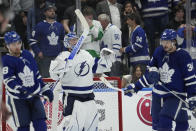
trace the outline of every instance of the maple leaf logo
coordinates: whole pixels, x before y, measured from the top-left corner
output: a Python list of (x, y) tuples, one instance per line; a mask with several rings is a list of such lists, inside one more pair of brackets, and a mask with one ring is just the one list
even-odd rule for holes
[(32, 71), (25, 65), (22, 73), (18, 73), (18, 75), (22, 81), (23, 85), (23, 86), (28, 87), (34, 86), (35, 82), (34, 84), (34, 76)]
[(173, 75), (175, 71), (174, 69), (169, 69), (169, 67), (167, 63), (164, 63), (162, 67), (163, 68), (159, 68), (160, 74), (160, 80), (165, 83), (170, 83), (171, 82), (171, 78)]
[(58, 40), (59, 36), (56, 36), (56, 35), (53, 31), (50, 36), (47, 36), (48, 40), (49, 40), (49, 44), (52, 45), (57, 45), (58, 44)]

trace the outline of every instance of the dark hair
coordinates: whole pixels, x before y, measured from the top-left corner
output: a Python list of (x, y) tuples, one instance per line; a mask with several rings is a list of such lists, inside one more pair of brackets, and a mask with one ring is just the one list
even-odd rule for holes
[(140, 23), (140, 19), (139, 16), (135, 13), (131, 13), (126, 15), (126, 20), (129, 19), (134, 20), (138, 26), (139, 24), (140, 26), (141, 21)]
[(181, 10), (185, 13), (185, 10), (183, 6), (179, 5), (177, 6), (175, 6), (174, 11), (175, 15), (176, 13), (177, 12)]
[(86, 16), (93, 15), (93, 8), (89, 6), (86, 6), (82, 11), (83, 15)]
[(146, 69), (146, 65), (139, 64), (133, 67), (133, 72), (132, 77), (133, 75), (131, 83), (132, 81), (132, 83), (136, 82), (139, 78), (136, 77), (135, 73), (137, 68), (139, 67), (141, 70), (142, 75), (141, 73), (142, 76), (144, 74)]

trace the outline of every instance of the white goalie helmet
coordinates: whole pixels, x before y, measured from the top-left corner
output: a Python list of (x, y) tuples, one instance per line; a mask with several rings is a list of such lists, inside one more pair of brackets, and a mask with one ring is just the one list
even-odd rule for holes
[[(66, 48), (70, 48), (73, 49), (75, 45), (76, 44), (79, 37), (77, 36), (75, 32), (70, 32), (72, 33), (67, 33), (69, 34), (65, 35), (64, 40), (64, 45)], [(72, 43), (72, 41), (73, 41), (73, 42)]]

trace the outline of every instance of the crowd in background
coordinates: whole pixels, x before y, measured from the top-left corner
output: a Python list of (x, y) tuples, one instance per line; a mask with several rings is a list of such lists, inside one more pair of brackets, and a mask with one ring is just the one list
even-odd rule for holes
[[(185, 29), (186, 25), (185, 12), (186, 0), (107, 0), (81, 0), (81, 9), (90, 27), (90, 33), (84, 43), (83, 49), (88, 50), (93, 57), (99, 57), (100, 50), (105, 47), (113, 50), (116, 54), (116, 61), (112, 68), (112, 72), (106, 75), (123, 77), (121, 76), (125, 74), (133, 74), (134, 80), (135, 82), (135, 73), (139, 64), (140, 72), (144, 72), (146, 66), (156, 47), (160, 45), (159, 40), (162, 31), (166, 28), (172, 28), (179, 32), (179, 35), (182, 46), (185, 36)], [(49, 77), (48, 68), (51, 60), (53, 60), (61, 51), (65, 50), (63, 46), (64, 35), (78, 30), (76, 23), (76, 16), (74, 12), (76, 8), (76, 0), (1, 0), (5, 5), (9, 6), (14, 11), (15, 15), (14, 19), (9, 23), (12, 25), (11, 30), (15, 30), (22, 38), (24, 49), (31, 50), (34, 55), (39, 67), (40, 72), (43, 77)], [(191, 21), (193, 32), (196, 32), (196, 1), (192, 0), (191, 5)], [(193, 42), (193, 46), (196, 46), (196, 42)], [(82, 32), (82, 27), (79, 32)]]

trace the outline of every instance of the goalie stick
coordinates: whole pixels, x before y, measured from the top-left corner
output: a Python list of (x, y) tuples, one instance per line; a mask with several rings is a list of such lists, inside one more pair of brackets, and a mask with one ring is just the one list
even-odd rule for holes
[[(108, 82), (102, 75), (99, 79), (108, 87), (115, 90), (122, 92), (124, 95), (124, 90), (117, 88), (113, 87), (110, 82)], [(151, 100), (151, 98), (149, 97), (137, 95), (145, 99)]]
[[(83, 15), (79, 9), (76, 9), (75, 12), (78, 18), (79, 19), (84, 30), (82, 34), (78, 40), (77, 44), (75, 45), (68, 58), (67, 62), (66, 66), (65, 64), (67, 71), (70, 65), (71, 60), (72, 61), (82, 45), (87, 36), (89, 32), (89, 26), (86, 20)], [(53, 104), (52, 113), (54, 110), (55, 114), (54, 112), (55, 115), (53, 115), (54, 119), (52, 119), (52, 125), (51, 127), (52, 131), (56, 131), (57, 129), (58, 113), (56, 113), (56, 111), (58, 112), (58, 102), (59, 98), (57, 93), (59, 92), (55, 91), (54, 88), (55, 90), (55, 87), (59, 84), (61, 83), (59, 82), (62, 78), (64, 75), (64, 73), (62, 73), (59, 78), (53, 85), (52, 89), (51, 87), (52, 92), (54, 90), (54, 92), (54, 96), (58, 96), (56, 97), (54, 97)]]

